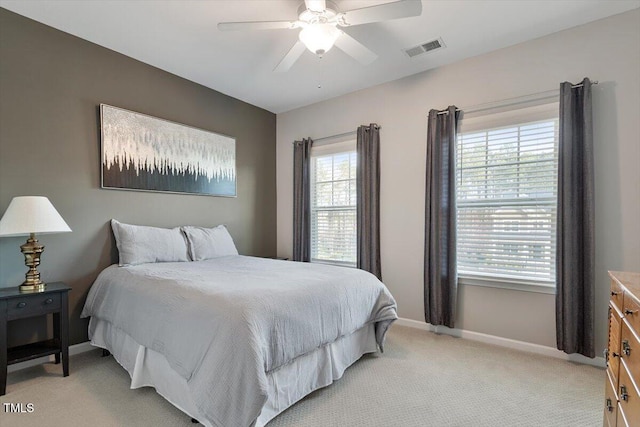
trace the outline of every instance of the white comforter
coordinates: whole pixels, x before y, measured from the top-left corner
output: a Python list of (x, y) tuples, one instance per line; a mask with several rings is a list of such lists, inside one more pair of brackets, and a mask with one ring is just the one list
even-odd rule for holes
[(381, 349), (388, 326), (397, 318), (395, 301), (384, 285), (371, 274), (358, 269), (239, 256), (228, 256), (205, 261), (146, 264), (127, 267), (110, 266), (98, 276), (88, 295), (81, 317), (95, 316), (123, 330), (140, 344), (161, 353), (177, 373), (185, 378), (198, 408), (211, 424), (221, 427), (250, 426), (254, 424), (267, 398), (266, 375), (297, 357), (352, 333), (371, 321), (376, 323), (376, 339)]

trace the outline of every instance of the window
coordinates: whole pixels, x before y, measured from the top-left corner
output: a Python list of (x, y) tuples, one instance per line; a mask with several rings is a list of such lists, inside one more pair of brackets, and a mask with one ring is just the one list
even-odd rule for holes
[(557, 103), (471, 120), (466, 126), (463, 120), (457, 146), (457, 243), (458, 273), (462, 283), (469, 280), (511, 283), (517, 288), (525, 288), (529, 285), (537, 285), (551, 289), (555, 286), (555, 248), (558, 150), (558, 122)]
[(312, 148), (311, 171), (311, 261), (335, 264), (355, 267), (357, 254), (356, 227), (356, 160), (355, 141), (350, 141), (346, 143), (331, 144)]

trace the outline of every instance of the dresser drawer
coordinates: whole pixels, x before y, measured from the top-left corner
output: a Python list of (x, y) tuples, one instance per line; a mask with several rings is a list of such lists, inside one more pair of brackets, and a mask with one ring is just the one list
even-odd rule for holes
[(611, 290), (610, 294), (611, 294), (610, 300), (616, 307), (622, 313), (623, 303), (624, 291), (622, 287), (618, 281), (611, 279)]
[(640, 398), (639, 393), (630, 376), (624, 363), (620, 363), (620, 373), (618, 387), (618, 397), (620, 405), (619, 410), (622, 414), (628, 426), (636, 426), (640, 425)]
[(614, 386), (612, 383), (612, 379), (608, 374), (605, 383), (604, 416), (605, 421), (604, 425), (606, 426), (607, 424), (612, 427), (616, 427), (617, 409), (618, 408), (617, 397)]
[(614, 385), (618, 382), (618, 376), (620, 360), (620, 348), (621, 324), (621, 320), (618, 316), (616, 310), (610, 308), (609, 323), (608, 352), (607, 353), (607, 367), (612, 378)]
[(635, 335), (631, 330), (627, 319), (624, 319), (622, 323), (621, 341), (620, 350), (620, 356), (625, 362), (626, 367), (638, 386), (640, 382), (640, 343)]
[(623, 313), (626, 320), (634, 331), (638, 334), (640, 334), (640, 304), (632, 295), (625, 291), (623, 306)]
[(43, 293), (45, 294), (35, 296), (31, 295), (24, 297), (11, 298), (7, 300), (7, 312), (8, 320), (18, 319), (19, 318), (36, 316), (42, 314), (46, 314), (55, 311), (59, 311), (61, 304), (61, 293)]

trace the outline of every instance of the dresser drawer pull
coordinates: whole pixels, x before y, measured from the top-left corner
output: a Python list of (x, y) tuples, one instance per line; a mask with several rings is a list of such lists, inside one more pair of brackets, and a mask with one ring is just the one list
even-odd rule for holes
[(19, 302), (16, 307), (21, 309), (25, 307), (26, 307), (27, 303), (25, 302)]
[(49, 298), (45, 300), (44, 303), (44, 304), (48, 304), (46, 305), (53, 303), (53, 299), (51, 298)]
[(630, 356), (630, 353), (631, 349), (628, 340), (624, 340), (622, 343), (622, 351), (626, 356)]
[(620, 357), (620, 354), (616, 353), (617, 352), (612, 352), (612, 356), (615, 357)]
[(625, 309), (624, 312), (627, 315), (632, 315), (636, 313), (638, 311), (636, 310)]
[(628, 400), (629, 395), (628, 395), (626, 386), (622, 385), (624, 386), (620, 386), (620, 398), (625, 401), (629, 401)]
[(611, 412), (613, 411), (612, 400), (609, 398), (607, 398), (606, 401), (606, 407), (609, 412)]
[(620, 294), (621, 294), (621, 292), (611, 291), (611, 296), (616, 296)]

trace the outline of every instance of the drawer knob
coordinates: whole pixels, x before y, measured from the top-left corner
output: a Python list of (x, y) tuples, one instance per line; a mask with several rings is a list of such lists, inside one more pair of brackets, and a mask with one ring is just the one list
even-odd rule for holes
[(615, 357), (620, 357), (620, 354), (616, 353), (617, 352), (612, 352), (612, 356)]
[(27, 303), (26, 305), (26, 302), (20, 302), (17, 304), (17, 308), (21, 308), (19, 309), (26, 307)]
[(51, 298), (49, 298), (45, 300), (44, 303), (47, 304), (51, 304), (53, 301), (53, 299)]
[(624, 312), (627, 315), (632, 315), (636, 313), (638, 311), (636, 310), (625, 309)]
[(622, 385), (624, 386), (620, 386), (620, 398), (625, 401), (628, 401), (628, 395), (626, 386)]
[(612, 291), (611, 292), (611, 296), (615, 296), (620, 294), (620, 292)]
[(606, 401), (606, 407), (609, 412), (611, 412), (613, 411), (612, 400), (609, 398), (607, 398)]
[(622, 347), (624, 355), (629, 356), (630, 356), (630, 353), (631, 349), (628, 340), (624, 340), (622, 343)]

